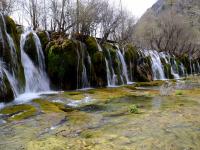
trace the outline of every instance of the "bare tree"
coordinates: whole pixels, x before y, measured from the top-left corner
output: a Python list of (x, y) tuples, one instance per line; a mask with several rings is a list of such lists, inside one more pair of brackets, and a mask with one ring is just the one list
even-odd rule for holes
[(0, 12), (1, 12), (5, 15), (9, 15), (15, 11), (14, 7), (16, 0), (1, 0), (0, 3)]
[(103, 4), (104, 11), (102, 13), (101, 30), (102, 34), (102, 38), (101, 43), (105, 42), (108, 38), (110, 35), (110, 34), (114, 33), (116, 29), (119, 25), (119, 23), (121, 19), (121, 15), (120, 10), (119, 12), (116, 8), (110, 7), (110, 6), (108, 2), (104, 2), (104, 6)]
[(142, 31), (137, 37), (144, 37), (139, 39), (143, 42), (140, 45), (146, 46), (148, 48), (155, 49), (161, 51), (166, 51), (170, 53), (178, 55), (182, 55), (187, 51), (192, 51), (192, 47), (196, 47), (195, 44), (196, 37), (194, 33), (192, 28), (190, 27), (189, 23), (185, 17), (180, 15), (175, 12), (171, 11), (172, 12), (163, 12), (157, 19), (151, 18), (151, 22), (150, 24), (148, 20), (146, 24), (145, 23), (141, 24), (145, 26), (143, 26)]

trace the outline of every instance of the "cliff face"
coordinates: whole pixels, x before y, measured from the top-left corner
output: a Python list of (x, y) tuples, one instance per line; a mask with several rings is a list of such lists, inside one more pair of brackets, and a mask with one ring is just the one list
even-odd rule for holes
[(200, 57), (200, 49), (199, 51), (200, 45), (200, 0), (159, 0), (151, 7), (147, 11), (141, 18), (136, 25), (135, 34), (135, 42), (138, 47), (151, 49), (155, 49), (159, 51), (166, 51), (179, 56), (185, 55), (185, 54), (191, 57), (198, 58)]
[(158, 0), (151, 8), (147, 10), (147, 12), (143, 15), (139, 21), (139, 24), (148, 18), (148, 16), (152, 16), (156, 18), (160, 16), (161, 15), (159, 14), (168, 13), (171, 11), (173, 11), (178, 14), (183, 16), (188, 20), (186, 21), (190, 22), (191, 27), (193, 27), (200, 31), (200, 1), (198, 0)]

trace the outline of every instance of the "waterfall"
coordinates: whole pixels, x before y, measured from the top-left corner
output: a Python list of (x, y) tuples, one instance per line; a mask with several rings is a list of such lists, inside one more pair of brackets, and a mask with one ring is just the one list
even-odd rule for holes
[(105, 58), (106, 65), (107, 77), (107, 82), (109, 88), (111, 85), (111, 75), (108, 63), (107, 59)]
[(91, 79), (92, 73), (91, 75), (92, 71), (92, 63), (91, 58), (88, 52), (87, 53), (87, 60), (89, 64), (89, 80)]
[(182, 74), (182, 76), (186, 76), (185, 68), (182, 62), (180, 65), (180, 66)]
[[(4, 30), (7, 40), (10, 50), (11, 60), (9, 61), (12, 61), (12, 65), (10, 66), (9, 66), (11, 71), (8, 71), (5, 66), (3, 61), (0, 61), (0, 65), (1, 69), (0, 73), (1, 75), (3, 77), (3, 73), (5, 74), (8, 80), (13, 91), (15, 97), (17, 97), (20, 93), (20, 89), (18, 81), (16, 78), (16, 76), (15, 72), (18, 66), (17, 59), (16, 50), (14, 42), (11, 36), (7, 33), (5, 20), (2, 14), (0, 12), (2, 23), (3, 21), (3, 26)], [(1, 34), (0, 32), (0, 38), (3, 44), (3, 49), (5, 45), (4, 46), (4, 41), (2, 33), (2, 30), (0, 30)], [(4, 79), (2, 77), (2, 80)]]
[(198, 61), (197, 59), (197, 61), (198, 73), (200, 73), (200, 65)]
[(107, 76), (107, 80), (109, 80), (108, 88), (109, 87), (115, 87), (116, 85), (116, 80), (117, 76), (114, 71), (112, 61), (111, 55), (109, 50), (107, 48), (106, 50), (108, 54), (108, 58), (110, 59), (106, 60), (108, 59), (105, 59), (106, 63)]
[(191, 57), (189, 61), (190, 61), (190, 73), (193, 74), (192, 61)]
[(78, 42), (80, 46), (80, 51), (78, 48), (77, 51), (78, 60), (77, 71), (77, 89), (79, 89), (79, 70), (80, 72), (79, 67), (81, 61), (82, 68), (81, 77), (81, 88), (89, 88), (90, 86), (90, 84), (87, 73), (88, 70), (86, 69), (85, 60), (86, 59), (90, 66), (90, 72), (91, 70), (91, 59), (88, 53), (86, 58), (85, 52), (86, 54), (86, 50), (84, 49), (86, 49), (84, 44), (80, 42)]
[(45, 32), (47, 36), (49, 42), (50, 40), (50, 36), (48, 31), (45, 31)]
[(128, 76), (127, 66), (125, 62), (124, 58), (120, 50), (117, 50), (117, 53), (119, 57), (120, 61), (122, 65), (122, 71), (124, 78), (125, 76), (126, 82), (126, 83), (130, 83)]
[(179, 79), (180, 77), (178, 73), (177, 64), (175, 59), (173, 55), (173, 59), (172, 57), (173, 61), (171, 63), (171, 72), (175, 79)]
[(144, 50), (144, 53), (146, 57), (150, 56), (151, 60), (152, 69), (153, 73), (153, 76), (154, 80), (164, 80), (166, 79), (164, 74), (164, 70), (161, 62), (160, 57), (158, 52), (154, 50)]
[[(166, 64), (169, 64), (171, 68), (171, 74), (173, 75), (174, 79), (179, 79), (180, 77), (178, 73), (178, 67), (174, 56), (172, 57), (167, 53), (161, 52), (159, 53), (160, 57), (164, 59)], [(186, 71), (182, 70), (184, 67), (185, 66), (180, 66), (183, 73), (184, 75), (185, 73), (184, 72)], [(170, 59), (173, 59), (173, 61), (170, 61)]]
[[(25, 92), (29, 93), (42, 91), (46, 91), (50, 90), (49, 84), (49, 80), (46, 74), (45, 70), (45, 66), (44, 57), (40, 41), (37, 35), (32, 29), (28, 29), (26, 32), (21, 35), (20, 43), (21, 55), (21, 61), (24, 68), (25, 80), (26, 81)], [(39, 63), (38, 69), (26, 53), (24, 49), (24, 48), (28, 35), (32, 33), (33, 35), (36, 48), (36, 52), (38, 59), (38, 65)]]
[[(82, 88), (89, 88), (90, 86), (90, 85), (87, 74), (87, 70), (85, 64), (85, 50), (86, 52), (85, 48), (86, 49), (84, 44), (82, 43), (80, 43), (80, 48), (82, 49), (80, 49), (82, 57)], [(89, 60), (87, 59), (91, 59), (90, 58), (88, 53), (87, 58), (86, 60), (89, 62), (87, 63), (91, 64), (91, 60)]]
[(4, 75), (6, 76), (8, 80), (13, 92), (15, 97), (16, 97), (18, 96), (20, 91), (19, 92), (19, 88), (20, 90), (17, 79), (16, 79), (14, 74), (15, 73), (11, 74), (6, 70), (6, 67), (3, 61), (1, 59), (0, 61), (0, 85), (2, 89), (4, 86), (5, 86), (3, 81)]
[(193, 70), (194, 75), (196, 73), (195, 64), (194, 63), (192, 64)]
[[(4, 43), (3, 33), (1, 32), (3, 32), (1, 28), (0, 29), (0, 39), (2, 43), (3, 49), (5, 46), (5, 41)], [(3, 25), (4, 31), (6, 31), (6, 27), (4, 18), (1, 12), (0, 12), (2, 23), (3, 21)]]
[(4, 90), (2, 89), (4, 86), (3, 78), (4, 76), (4, 70), (5, 66), (3, 61), (0, 59), (0, 89)]
[(102, 52), (103, 51), (101, 47), (96, 38), (95, 39), (96, 43), (98, 48), (98, 50)]
[(4, 73), (5, 73), (8, 80), (11, 86), (12, 90), (14, 94), (15, 99), (20, 93), (19, 94), (20, 90), (19, 92), (19, 87), (18, 82), (15, 76), (13, 75), (15, 74), (11, 74), (5, 69), (3, 69)]

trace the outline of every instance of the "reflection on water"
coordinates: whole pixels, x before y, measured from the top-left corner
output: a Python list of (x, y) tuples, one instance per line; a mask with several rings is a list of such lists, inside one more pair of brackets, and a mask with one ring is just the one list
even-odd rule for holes
[(162, 102), (162, 101), (161, 97), (154, 97), (152, 100), (152, 109), (157, 109), (161, 108)]

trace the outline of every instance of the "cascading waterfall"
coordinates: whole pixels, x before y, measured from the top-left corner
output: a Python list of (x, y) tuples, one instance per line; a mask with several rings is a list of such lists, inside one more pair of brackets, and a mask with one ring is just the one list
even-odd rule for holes
[(3, 88), (4, 86), (3, 78), (4, 76), (4, 70), (5, 66), (3, 61), (0, 59), (0, 88)]
[(108, 55), (108, 59), (109, 57), (108, 61), (106, 57), (105, 59), (106, 63), (107, 77), (108, 87), (115, 87), (116, 85), (117, 80), (116, 82), (116, 80), (117, 76), (114, 71), (112, 61), (111, 55), (109, 50), (107, 49), (106, 48)]
[(102, 52), (103, 51), (101, 47), (96, 38), (95, 39), (96, 43), (98, 48), (98, 50)]
[(163, 80), (167, 79), (165, 77), (163, 66), (161, 62), (160, 57), (158, 52), (154, 50), (145, 50), (143, 51), (146, 57), (150, 56), (151, 60), (152, 69), (153, 73), (153, 76), (154, 80)]
[[(85, 66), (85, 60), (84, 62), (85, 58), (85, 49), (83, 44), (81, 43), (80, 42), (80, 46), (81, 50), (80, 48), (82, 60), (82, 88), (89, 88), (90, 86), (90, 85), (87, 74), (87, 70)], [(89, 61), (92, 61), (90, 60), (86, 59)], [(92, 62), (87, 62), (90, 63)]]
[(174, 57), (174, 55), (172, 59), (173, 59), (172, 63), (170, 60), (171, 64), (171, 72), (175, 79), (179, 79), (180, 77), (178, 73), (178, 70), (176, 61)]
[(10, 74), (6, 69), (3, 69), (4, 72), (10, 84), (15, 97), (16, 97), (20, 94), (19, 91), (20, 93), (19, 88), (18, 82), (14, 74)]
[(182, 74), (182, 76), (186, 76), (185, 68), (182, 62), (180, 65), (180, 66)]
[(190, 73), (193, 74), (193, 70), (192, 63), (192, 59), (190, 57), (190, 71), (191, 69)]
[[(159, 53), (160, 57), (164, 59), (166, 64), (169, 64), (171, 68), (171, 74), (173, 75), (174, 79), (179, 79), (180, 77), (178, 73), (178, 68), (174, 55), (172, 58), (169, 54), (162, 52)], [(180, 66), (182, 70), (183, 74), (185, 74), (184, 71), (185, 73), (184, 69), (184, 66)], [(169, 61), (172, 59), (174, 61)]]
[(105, 58), (106, 65), (107, 77), (107, 82), (109, 88), (111, 85), (111, 75), (108, 63), (107, 59)]
[(124, 58), (120, 50), (117, 50), (117, 53), (119, 58), (122, 65), (122, 73), (126, 80), (126, 81), (124, 82), (129, 84), (130, 82), (128, 76), (127, 66), (125, 62)]
[[(7, 33), (5, 20), (2, 14), (0, 12), (2, 23), (3, 21), (3, 28), (6, 35), (7, 40), (10, 50), (10, 52), (12, 64), (10, 69), (12, 71), (8, 71), (5, 66), (3, 62), (4, 61), (1, 61), (1, 65), (0, 65), (2, 68), (2, 74), (3, 76), (3, 71), (6, 76), (8, 80), (13, 91), (15, 97), (17, 97), (20, 93), (21, 90), (20, 89), (19, 84), (16, 78), (15, 71), (16, 71), (18, 66), (17, 62), (17, 58), (15, 45), (13, 40), (11, 36)], [(4, 39), (2, 34), (2, 30), (0, 30), (1, 34), (1, 36), (0, 37), (3, 45), (3, 49), (5, 47), (4, 43)]]
[[(43, 91), (49, 91), (50, 89), (49, 84), (49, 80), (46, 74), (45, 70), (45, 66), (44, 57), (40, 41), (37, 35), (32, 29), (28, 29), (26, 32), (21, 35), (20, 43), (21, 55), (21, 61), (24, 68), (25, 79), (26, 81), (25, 92), (28, 93)], [(33, 62), (26, 53), (24, 49), (24, 48), (28, 35), (29, 35), (32, 34), (34, 38), (33, 37), (36, 46), (36, 50), (38, 58), (38, 68), (35, 66)]]
[(200, 65), (198, 61), (197, 61), (198, 73), (200, 73)]
[(82, 89), (89, 88), (90, 88), (90, 84), (87, 73), (88, 71), (85, 64), (85, 60), (87, 60), (90, 68), (90, 72), (91, 70), (91, 59), (88, 53), (87, 54), (87, 59), (86, 56), (85, 52), (86, 54), (85, 45), (81, 42), (79, 42), (80, 48), (80, 52), (78, 48), (77, 50), (78, 63), (77, 66), (77, 89), (79, 89), (79, 79), (80, 63), (81, 63), (82, 68), (81, 72), (82, 70), (81, 75), (81, 87)]
[(45, 32), (47, 36), (49, 42), (50, 40), (50, 36), (48, 31), (45, 31)]

